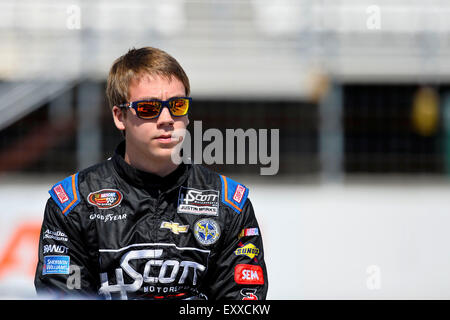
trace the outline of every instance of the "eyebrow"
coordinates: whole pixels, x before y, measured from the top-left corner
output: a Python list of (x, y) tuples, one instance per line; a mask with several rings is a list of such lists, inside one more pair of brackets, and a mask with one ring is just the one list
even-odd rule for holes
[[(146, 97), (141, 97), (137, 100), (139, 101), (140, 100), (162, 100), (158, 97), (150, 97), (144, 96)], [(176, 95), (174, 96), (167, 99), (177, 98), (186, 97), (183, 95)]]

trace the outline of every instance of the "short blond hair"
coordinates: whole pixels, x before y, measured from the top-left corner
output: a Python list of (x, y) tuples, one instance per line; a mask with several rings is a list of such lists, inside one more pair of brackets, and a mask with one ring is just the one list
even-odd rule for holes
[(107, 81), (106, 94), (110, 108), (128, 102), (129, 94), (129, 88), (131, 81), (138, 80), (143, 76), (148, 75), (152, 76), (157, 75), (170, 79), (174, 77), (181, 81), (185, 88), (185, 93), (188, 97), (190, 93), (190, 87), (189, 80), (185, 72), (177, 60), (167, 53), (159, 49), (151, 47), (145, 47), (138, 49), (132, 48), (124, 55), (115, 60), (110, 70)]

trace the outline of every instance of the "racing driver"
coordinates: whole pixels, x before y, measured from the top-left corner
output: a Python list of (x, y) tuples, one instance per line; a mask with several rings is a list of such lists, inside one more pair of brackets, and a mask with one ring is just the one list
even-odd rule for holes
[(266, 298), (268, 283), (261, 233), (249, 197), (249, 190), (246, 186), (197, 164), (184, 163), (176, 164), (170, 157), (183, 138), (175, 135), (175, 131), (185, 129), (189, 123), (188, 114), (192, 101), (188, 77), (177, 61), (164, 51), (150, 47), (130, 50), (114, 62), (109, 73), (106, 92), (115, 125), (124, 135), (124, 140), (119, 144), (111, 158), (72, 175), (55, 184), (49, 191), (50, 197), (47, 202), (39, 242), (38, 263), (35, 276), (35, 286), (38, 293), (60, 298), (129, 299), (167, 299), (254, 300)]

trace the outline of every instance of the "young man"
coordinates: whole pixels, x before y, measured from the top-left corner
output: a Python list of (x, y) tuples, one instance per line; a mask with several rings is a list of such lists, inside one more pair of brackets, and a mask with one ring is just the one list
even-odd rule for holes
[(159, 49), (146, 47), (139, 49), (133, 49), (115, 61), (110, 71), (107, 83), (107, 95), (112, 111), (115, 126), (124, 133), (125, 139), (117, 148), (112, 158), (75, 174), (55, 184), (49, 191), (51, 196), (46, 205), (39, 246), (39, 259), (35, 279), (35, 285), (38, 293), (112, 299), (265, 299), (268, 285), (261, 234), (248, 194), (249, 189), (227, 177), (215, 173), (200, 165), (173, 163), (171, 155), (182, 139), (173, 137), (176, 130), (185, 129), (189, 122), (188, 113), (191, 104), (189, 80), (182, 68), (174, 58)]

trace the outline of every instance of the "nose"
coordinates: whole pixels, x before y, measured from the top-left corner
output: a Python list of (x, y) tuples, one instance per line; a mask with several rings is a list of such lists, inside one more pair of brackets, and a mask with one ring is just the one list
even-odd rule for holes
[(167, 107), (163, 107), (163, 108), (160, 115), (157, 119), (157, 125), (161, 127), (163, 126), (172, 125), (174, 124), (174, 120), (171, 115), (168, 108)]

